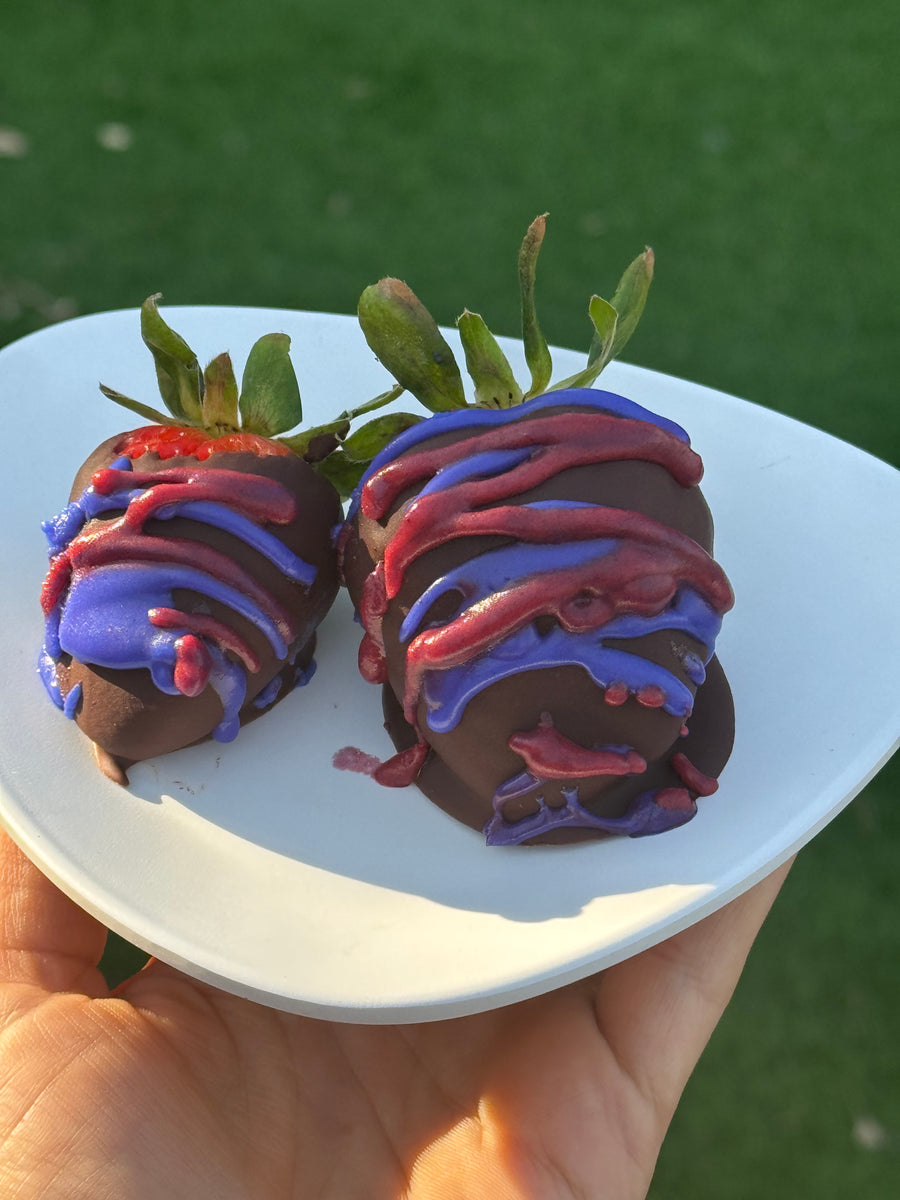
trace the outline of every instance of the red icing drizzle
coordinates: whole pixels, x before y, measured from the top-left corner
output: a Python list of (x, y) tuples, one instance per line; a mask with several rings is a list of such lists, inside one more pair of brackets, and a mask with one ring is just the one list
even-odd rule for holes
[(184, 628), (202, 637), (207, 637), (220, 646), (222, 650), (230, 651), (238, 657), (248, 671), (254, 673), (258, 671), (260, 666), (259, 658), (250, 646), (234, 631), (224, 623), (206, 614), (182, 612), (176, 609), (165, 607), (157, 607), (148, 610), (148, 618), (151, 624), (159, 628)]
[(696, 768), (683, 753), (679, 752), (672, 756), (671, 766), (687, 788), (703, 797), (711, 795), (718, 790), (718, 781), (705, 775)]
[(397, 754), (383, 762), (376, 757), (352, 746), (344, 747), (333, 754), (332, 764), (335, 768), (368, 775), (381, 785), (392, 787), (406, 787), (414, 781), (420, 770), (429, 749), (427, 744), (421, 742), (408, 749)]
[[(445, 466), (466, 456), (497, 449), (506, 450), (534, 446), (536, 454), (504, 475), (501, 489), (506, 496), (527, 491), (571, 466), (638, 458), (664, 466), (682, 486), (688, 487), (700, 482), (703, 465), (698, 455), (676, 436), (648, 422), (593, 412), (571, 412), (533, 418), (471, 436), (447, 446), (410, 453), (386, 465), (368, 480), (360, 496), (363, 512), (374, 519), (381, 519), (397, 496), (420, 480), (430, 477)], [(468, 507), (495, 502), (496, 498), (483, 498), (482, 492), (498, 479), (460, 485), (478, 495)]]
[[(624, 537), (638, 544), (649, 545), (655, 554), (665, 549), (673, 551), (691, 565), (697, 578), (692, 580), (719, 611), (726, 611), (733, 604), (732, 592), (723, 572), (704, 550), (688, 536), (649, 517), (631, 511), (602, 506), (545, 509), (506, 505), (474, 511), (465, 492), (469, 485), (464, 483), (448, 492), (433, 493), (413, 502), (405, 513), (400, 528), (388, 544), (384, 560), (384, 588), (389, 600), (399, 591), (405, 571), (415, 558), (451, 539), (473, 536), (501, 535), (524, 542), (554, 544), (570, 541)], [(504, 499), (516, 493), (500, 488), (507, 476), (483, 481), (494, 485), (492, 497), (479, 497), (477, 504)], [(652, 562), (643, 563), (644, 575), (656, 576)]]
[(365, 633), (359, 649), (358, 662), (360, 672), (367, 681), (374, 683), (384, 683), (387, 678), (387, 662), (381, 629), (383, 617), (389, 604), (384, 589), (384, 576), (383, 563), (379, 562), (366, 578), (363, 585), (359, 606), (360, 619)]
[(665, 702), (665, 693), (662, 688), (656, 685), (649, 685), (636, 692), (635, 697), (640, 705), (650, 708), (657, 708), (662, 707)]
[(387, 659), (384, 652), (369, 634), (365, 633), (360, 644), (358, 654), (358, 665), (360, 673), (367, 682), (377, 684), (386, 682), (388, 675)]
[(535, 730), (513, 734), (508, 741), (510, 748), (522, 757), (529, 772), (539, 779), (558, 779), (590, 777), (599, 775), (620, 776), (644, 773), (647, 768), (646, 760), (633, 749), (586, 749), (566, 737), (551, 726), (542, 722)]
[(180, 693), (188, 697), (198, 696), (206, 687), (213, 664), (211, 656), (205, 644), (194, 634), (185, 634), (174, 643), (176, 656), (173, 677), (175, 685)]
[(404, 787), (413, 783), (422, 768), (430, 748), (426, 742), (420, 740), (412, 747), (395, 755), (379, 766), (373, 773), (373, 777), (380, 785), (392, 787)]
[(361, 622), (380, 650), (385, 650), (381, 634), (381, 621), (388, 608), (388, 600), (384, 585), (384, 562), (379, 562), (366, 578), (364, 582), (360, 599), (359, 610)]
[(149, 472), (122, 470), (110, 467), (101, 469), (94, 473), (91, 483), (95, 491), (103, 495), (108, 495), (120, 490), (147, 489), (142, 496), (135, 498), (129, 506), (129, 524), (137, 528), (157, 510), (168, 504), (201, 500), (233, 504), (238, 497), (241, 511), (254, 520), (282, 524), (290, 523), (297, 515), (297, 499), (276, 479), (224, 469), (211, 470), (193, 467), (171, 467)]
[(342, 748), (334, 753), (332, 761), (334, 768), (372, 776), (382, 764), (380, 759), (353, 746), (348, 746)]
[(696, 807), (688, 791), (684, 788), (672, 788), (658, 789), (654, 796), (655, 803), (661, 808), (672, 811), (693, 811)]

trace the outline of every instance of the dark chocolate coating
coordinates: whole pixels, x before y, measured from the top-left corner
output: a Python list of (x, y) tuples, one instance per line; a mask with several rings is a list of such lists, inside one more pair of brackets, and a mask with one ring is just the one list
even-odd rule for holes
[[(716, 658), (707, 667), (707, 679), (698, 692), (682, 666), (685, 649), (705, 658), (705, 648), (681, 631), (662, 631), (620, 645), (666, 667), (696, 695), (687, 736), (681, 737), (682, 721), (659, 708), (645, 708), (633, 696), (617, 708), (604, 702), (604, 693), (581, 666), (526, 671), (494, 683), (471, 699), (458, 725), (447, 733), (435, 733), (426, 724), (424, 702), (417, 713), (421, 733), (432, 748), (416, 782), (428, 798), (463, 823), (481, 831), (493, 815), (492, 797), (500, 784), (523, 770), (523, 759), (507, 746), (511, 734), (536, 728), (543, 713), (550, 713), (555, 729), (581, 746), (627, 745), (647, 759), (648, 770), (642, 774), (542, 781), (529, 795), (505, 802), (503, 814), (511, 822), (537, 811), (537, 792), (551, 808), (565, 803), (561, 789), (577, 786), (579, 804), (598, 815), (620, 817), (642, 791), (685, 786), (670, 764), (673, 753), (683, 752), (702, 773), (715, 778), (728, 760), (734, 737), (733, 705), (727, 681)], [(684, 532), (711, 554), (713, 541), (712, 519), (699, 487), (681, 487), (662, 466), (634, 460), (581, 466), (561, 472), (540, 487), (504, 501), (511, 504), (548, 499), (578, 500), (635, 511)], [(387, 655), (388, 681), (382, 690), (386, 727), (398, 750), (412, 746), (418, 737), (401, 712), (405, 678), (405, 651), (399, 640), (399, 627), (413, 603), (432, 582), (463, 561), (509, 541), (494, 536), (450, 540), (418, 557), (410, 566), (398, 595), (390, 602), (382, 627)], [(363, 583), (402, 521), (407, 493), (382, 523), (357, 514), (344, 550), (343, 574), (353, 601), (359, 606)], [(549, 843), (606, 836), (595, 829), (550, 830), (530, 840)], [(456, 433), (422, 442), (417, 450), (465, 437)]]
[[(241, 453), (213, 453), (200, 465), (266, 476), (284, 484), (297, 499), (299, 517), (287, 525), (269, 524), (264, 527), (318, 571), (310, 589), (291, 580), (250, 546), (225, 531), (183, 517), (147, 522), (146, 531), (157, 536), (187, 538), (210, 545), (241, 565), (292, 614), (298, 633), (285, 662), (277, 659), (267, 638), (251, 622), (221, 603), (182, 588), (175, 591), (175, 602), (183, 612), (204, 611), (226, 623), (248, 642), (260, 659), (259, 671), (247, 674), (247, 693), (240, 715), (242, 725), (270, 709), (253, 706), (252, 700), (279, 673), (285, 682), (277, 698), (287, 695), (297, 670), (311, 661), (317, 627), (332, 604), (338, 589), (337, 560), (330, 533), (341, 517), (340, 500), (331, 485), (298, 457)], [(80, 728), (102, 751), (97, 760), (109, 776), (124, 780), (124, 771), (133, 763), (207, 739), (223, 717), (222, 703), (210, 684), (196, 697), (166, 694), (156, 687), (147, 669), (118, 670), (74, 661), (57, 666), (63, 695), (80, 682), (83, 694), (75, 718)], [(100, 445), (79, 469), (69, 499), (79, 497), (95, 471), (114, 462), (119, 435)], [(178, 457), (162, 460), (154, 452), (134, 460), (135, 471), (197, 465), (197, 459)], [(104, 514), (110, 520), (120, 514)]]

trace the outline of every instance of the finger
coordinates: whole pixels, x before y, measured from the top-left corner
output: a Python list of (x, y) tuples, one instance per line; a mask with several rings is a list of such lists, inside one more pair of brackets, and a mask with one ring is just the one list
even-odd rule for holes
[(49, 991), (79, 991), (92, 996), (106, 994), (106, 985), (97, 967), (104, 948), (107, 931), (101, 923), (83, 911), (69, 899), (34, 866), (5, 832), (0, 831), (0, 984), (13, 983), (37, 985)]
[(738, 898), (695, 925), (656, 946), (602, 973), (595, 1004), (598, 1022), (619, 1062), (654, 1105), (662, 1120), (667, 1124), (689, 1077), (733, 993), (753, 943), (790, 869), (792, 859)]

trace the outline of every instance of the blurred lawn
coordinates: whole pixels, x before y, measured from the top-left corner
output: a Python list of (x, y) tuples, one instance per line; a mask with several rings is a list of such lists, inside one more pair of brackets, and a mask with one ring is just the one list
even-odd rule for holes
[[(0, 344), (63, 316), (134, 305), (157, 289), (172, 303), (234, 303), (351, 311), (362, 286), (387, 272), (407, 278), (444, 323), (467, 305), (482, 312), (498, 333), (516, 333), (515, 251), (533, 215), (550, 209), (551, 224), (540, 272), (541, 312), (551, 342), (587, 346), (585, 302), (592, 290), (609, 295), (623, 266), (647, 242), (656, 250), (658, 272), (646, 318), (626, 358), (773, 406), (900, 465), (900, 422), (896, 398), (898, 309), (896, 11), (886, 0), (762, 0), (751, 7), (736, 0), (646, 0), (614, 6), (576, 0), (458, 3), (334, 0), (326, 7), (303, 0), (160, 0), (150, 8), (115, 0), (36, 0), (0, 10)], [(900, 772), (895, 762), (802, 856), (751, 960), (745, 979), (690, 1087), (660, 1161), (653, 1200), (756, 1200), (761, 1196), (894, 1198), (900, 1169), (900, 1046), (895, 1015), (900, 989), (897, 924)]]

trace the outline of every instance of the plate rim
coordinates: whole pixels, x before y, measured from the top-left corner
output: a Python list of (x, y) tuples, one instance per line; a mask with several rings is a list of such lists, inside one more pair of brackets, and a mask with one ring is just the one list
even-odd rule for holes
[[(281, 996), (221, 975), (152, 942), (142, 931), (121, 923), (114, 914), (101, 908), (59, 870), (52, 854), (42, 853), (41, 837), (26, 830), (9, 817), (6, 800), (7, 784), (5, 764), (0, 756), (0, 823), (46, 875), (73, 899), (102, 922), (143, 949), (169, 962), (176, 956), (178, 966), (196, 978), (261, 1003), (312, 1016), (369, 1024), (429, 1020), (483, 1011), (536, 995), (595, 972), (598, 960), (591, 954), (564, 973), (544, 971), (519, 984), (510, 984), (499, 1000), (496, 991), (487, 996), (477, 992), (454, 1000), (417, 1001), (411, 1006), (393, 1007), (361, 1002), (354, 1007), (337, 1009), (294, 997)], [(729, 902), (798, 851), (847, 806), (898, 749), (900, 735), (890, 736), (885, 728), (882, 748), (874, 765), (824, 812), (815, 824), (796, 833), (773, 856), (757, 863), (753, 871), (720, 890), (698, 898), (684, 909), (675, 922), (663, 919), (643, 936), (602, 959), (603, 966), (614, 964), (690, 925)], [(899, 475), (890, 464), (826, 432), (781, 413), (721, 391), (648, 368), (618, 363), (619, 370), (651, 383), (660, 380), (761, 410), (768, 419), (779, 419), (839, 445), (895, 476)], [(311, 317), (356, 324), (351, 315), (233, 305), (167, 306), (173, 320), (188, 315), (216, 315), (227, 311), (241, 318), (248, 312), (259, 316), (276, 314), (294, 320)], [(30, 334), (0, 349), (0, 373), (8, 352), (55, 334), (60, 328), (110, 318), (135, 317), (134, 310), (118, 309), (81, 316)], [(515, 338), (500, 338), (501, 344), (519, 344)], [(572, 352), (553, 346), (553, 354)]]

